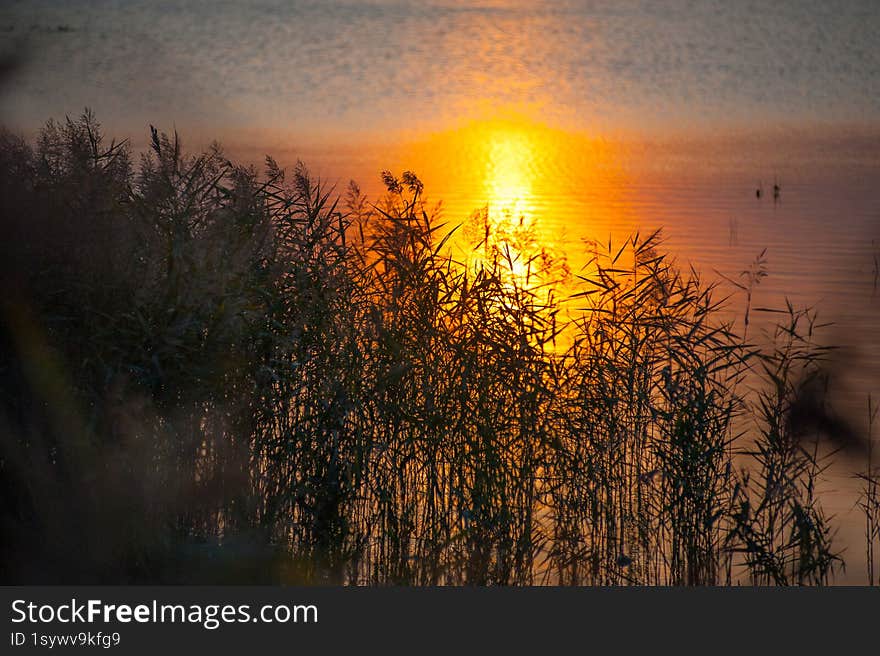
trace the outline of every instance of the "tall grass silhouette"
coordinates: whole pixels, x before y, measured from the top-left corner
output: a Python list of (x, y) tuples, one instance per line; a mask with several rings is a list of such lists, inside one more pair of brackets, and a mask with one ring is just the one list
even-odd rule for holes
[[(1, 569), (4, 582), (261, 582), (401, 584), (825, 584), (841, 563), (815, 488), (824, 463), (786, 419), (799, 383), (815, 373), (823, 348), (813, 342), (809, 313), (788, 308), (767, 349), (751, 345), (721, 318), (726, 299), (693, 270), (683, 270), (665, 253), (660, 234), (636, 235), (621, 245), (590, 243), (588, 266), (576, 273), (530, 238), (518, 243), (479, 212), (461, 234), (431, 213), (416, 175), (383, 173), (387, 195), (371, 204), (354, 185), (342, 195), (311, 178), (302, 164), (289, 174), (269, 158), (263, 172), (229, 162), (218, 147), (198, 156), (185, 156), (178, 137), (152, 130), (151, 147), (136, 166), (127, 143), (107, 142), (89, 113), (46, 126), (33, 146), (6, 132), (0, 139), (3, 324), (0, 353), (3, 553)], [(865, 497), (870, 550), (878, 536), (876, 472), (868, 466)]]

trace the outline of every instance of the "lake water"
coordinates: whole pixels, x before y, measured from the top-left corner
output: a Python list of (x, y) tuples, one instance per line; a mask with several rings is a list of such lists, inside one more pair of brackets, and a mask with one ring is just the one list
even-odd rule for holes
[[(20, 63), (0, 98), (0, 118), (16, 129), (31, 133), (46, 119), (92, 107), (109, 132), (144, 147), (149, 123), (178, 131), (193, 149), (220, 138), (230, 153), (256, 162), (269, 152), (285, 165), (301, 158), (324, 179), (344, 185), (352, 177), (373, 197), (381, 192), (378, 171), (412, 169), (426, 182), (429, 197), (444, 200), (444, 216), (454, 224), (482, 205), (523, 214), (576, 265), (585, 238), (621, 240), (633, 232), (663, 228), (669, 250), (707, 275), (737, 276), (765, 247), (769, 277), (755, 290), (754, 306), (814, 305), (827, 322), (826, 341), (842, 346), (835, 360), (838, 404), (863, 425), (866, 394), (880, 398), (880, 99), (880, 5), (875, 2), (643, 2), (371, 0), (215, 1), (110, 0), (91, 2), (31, 0), (0, 5), (0, 51), (20, 53)], [(852, 511), (852, 484), (843, 468), (827, 505), (843, 519), (842, 540), (851, 543), (848, 581), (863, 581), (858, 520)]]

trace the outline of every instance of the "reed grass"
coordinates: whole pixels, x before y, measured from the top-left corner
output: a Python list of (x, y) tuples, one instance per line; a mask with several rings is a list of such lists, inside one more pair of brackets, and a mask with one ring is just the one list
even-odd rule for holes
[[(576, 274), (521, 226), (503, 230), (482, 211), (461, 234), (431, 211), (416, 175), (383, 173), (387, 195), (371, 204), (354, 185), (343, 195), (313, 179), (302, 164), (289, 174), (269, 158), (263, 171), (234, 164), (217, 147), (197, 157), (185, 156), (178, 137), (152, 131), (151, 147), (136, 167), (127, 143), (105, 142), (93, 116), (49, 124), (33, 146), (6, 133), (0, 142), (4, 247), (2, 361), (3, 524), (2, 580), (69, 582), (243, 581), (437, 585), (442, 584), (825, 584), (840, 562), (815, 486), (824, 465), (786, 420), (793, 393), (821, 356), (808, 312), (788, 307), (764, 350), (750, 344), (721, 318), (728, 299), (693, 270), (684, 270), (665, 252), (660, 233), (634, 236), (621, 245), (589, 243), (587, 266)], [(876, 472), (869, 466), (864, 478), (869, 560), (878, 532)], [(767, 273), (760, 257), (742, 285), (750, 317), (752, 287)]]
[(867, 456), (864, 471), (857, 474), (862, 485), (859, 497), (858, 504), (865, 517), (865, 534), (867, 584), (871, 586), (880, 584), (876, 571), (877, 563), (876, 553), (880, 542), (880, 469), (876, 464), (874, 452), (874, 435), (873, 430), (878, 414), (878, 408), (870, 394), (867, 400)]

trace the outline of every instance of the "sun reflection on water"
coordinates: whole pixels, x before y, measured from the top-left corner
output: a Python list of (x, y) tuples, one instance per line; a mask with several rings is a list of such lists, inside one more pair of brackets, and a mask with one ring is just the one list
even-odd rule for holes
[(516, 217), (531, 217), (534, 211), (532, 200), (532, 190), (535, 153), (535, 147), (528, 135), (522, 132), (502, 129), (495, 129), (488, 134), (484, 143), (485, 153), (483, 157), (484, 163), (483, 187), (490, 214), (508, 213)]
[(457, 255), (474, 264), (499, 255), (515, 281), (520, 282), (549, 265), (557, 268), (554, 275), (563, 273), (560, 265), (574, 269), (579, 265), (583, 249), (580, 238), (606, 233), (620, 206), (621, 178), (610, 144), (600, 138), (558, 130), (527, 119), (497, 118), (472, 122), (458, 128), (434, 134), (410, 145), (400, 158), (405, 167), (417, 172), (429, 191), (434, 190), (444, 201), (444, 218), (452, 226), (461, 224), (463, 228), (452, 243), (461, 247)]

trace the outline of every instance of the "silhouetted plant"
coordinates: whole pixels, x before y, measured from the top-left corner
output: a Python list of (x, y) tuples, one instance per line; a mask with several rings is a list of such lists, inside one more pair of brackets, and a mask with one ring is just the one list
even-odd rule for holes
[(800, 435), (789, 420), (791, 407), (799, 387), (822, 373), (818, 365), (826, 349), (813, 341), (815, 315), (807, 310), (796, 310), (789, 304), (782, 313), (785, 320), (777, 324), (772, 339), (772, 349), (758, 354), (757, 361), (767, 385), (758, 392), (754, 412), (758, 430), (754, 445), (743, 452), (753, 461), (742, 471), (742, 484), (737, 491), (738, 510), (734, 513), (736, 550), (743, 553), (751, 580), (758, 584), (823, 584), (829, 582), (834, 566), (842, 561), (832, 547), (832, 531), (816, 497), (815, 486), (824, 468), (818, 455), (819, 435)]
[(868, 585), (872, 586), (880, 583), (876, 576), (876, 553), (877, 547), (880, 542), (880, 471), (875, 463), (873, 427), (877, 417), (878, 410), (870, 394), (867, 400), (867, 415), (868, 419), (867, 444), (868, 452), (864, 471), (857, 474), (862, 484), (858, 504), (865, 516), (866, 571)]
[[(786, 418), (797, 383), (814, 374), (816, 347), (800, 332), (808, 316), (789, 307), (789, 323), (776, 333), (773, 350), (758, 353), (722, 321), (716, 288), (664, 255), (659, 234), (635, 236), (619, 247), (591, 245), (591, 261), (576, 277), (527, 220), (477, 212), (459, 232), (427, 204), (417, 175), (383, 173), (387, 194), (372, 205), (353, 184), (342, 199), (299, 165), (289, 174), (269, 158), (263, 171), (233, 164), (217, 146), (196, 157), (185, 155), (179, 137), (152, 129), (149, 148), (134, 166), (128, 144), (105, 141), (92, 115), (47, 125), (33, 146), (9, 134), (0, 135), (0, 202), (3, 234), (0, 432), (2, 436), (3, 579), (8, 582), (280, 581), (387, 584), (729, 584), (741, 569), (756, 583), (826, 583), (838, 561), (814, 488), (822, 467)], [(868, 467), (864, 500), (869, 540), (876, 539), (876, 476)], [(747, 294), (766, 272), (761, 258), (742, 288)], [(749, 399), (756, 364), (768, 386)], [(758, 432), (741, 428), (753, 419)]]

